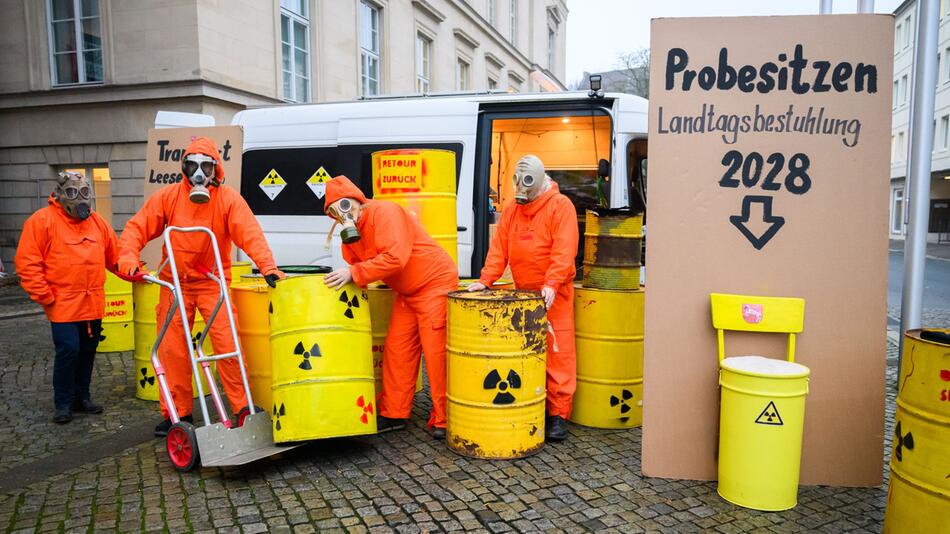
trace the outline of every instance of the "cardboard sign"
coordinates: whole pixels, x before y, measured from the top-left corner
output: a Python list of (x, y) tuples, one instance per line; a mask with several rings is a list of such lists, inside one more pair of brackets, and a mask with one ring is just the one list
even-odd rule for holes
[[(207, 137), (214, 140), (219, 150), (223, 164), (225, 180), (224, 185), (240, 192), (243, 145), (243, 129), (239, 126), (218, 126), (220, 127), (149, 129), (145, 171), (144, 199), (146, 200), (163, 188), (175, 186), (183, 180), (181, 161), (185, 148), (197, 137)], [(151, 269), (156, 269), (161, 259), (161, 237), (152, 241), (143, 249), (141, 257)], [(222, 251), (222, 254), (228, 253), (234, 255), (231, 251)]]
[[(648, 191), (649, 271), (646, 290), (644, 408), (642, 471), (647, 476), (713, 480), (717, 475), (719, 404), (716, 333), (710, 322), (710, 292), (805, 298), (804, 332), (798, 337), (796, 361), (812, 369), (806, 411), (800, 483), (872, 487), (882, 483), (889, 179), (893, 22), (890, 15), (839, 15), (829, 16), (662, 19), (652, 21), (649, 133), (651, 174)], [(784, 359), (786, 335), (725, 333), (726, 356), (755, 354)], [(763, 320), (763, 310), (742, 310), (750, 325)]]
[(420, 190), (422, 182), (422, 156), (418, 154), (401, 154), (397, 155), (379, 155), (379, 179), (380, 189), (398, 189), (408, 191)]

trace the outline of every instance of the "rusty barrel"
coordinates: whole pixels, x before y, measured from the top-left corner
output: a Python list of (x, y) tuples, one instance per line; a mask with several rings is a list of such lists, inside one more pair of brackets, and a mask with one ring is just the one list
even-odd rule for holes
[(370, 309), (366, 292), (351, 282), (338, 290), (325, 286), (323, 274), (291, 275), (277, 283), (277, 287), (269, 290), (269, 301), (272, 389), (271, 413), (274, 441), (278, 443), (376, 433), (376, 407), (372, 361), (372, 342)]
[(640, 290), (603, 290), (581, 287), (576, 283), (574, 303), (577, 370), (577, 385), (570, 421), (586, 426), (598, 428), (629, 428), (642, 424), (644, 305), (644, 292)]
[(99, 344), (96, 350), (101, 353), (130, 351), (134, 350), (133, 301), (133, 289), (131, 283), (121, 279), (112, 273), (106, 270), (104, 287), (105, 297), (105, 305)]
[(611, 290), (635, 290), (639, 288), (642, 250), (642, 213), (635, 213), (626, 209), (587, 210), (585, 222), (583, 269), (583, 287)]
[(950, 527), (950, 329), (909, 330), (905, 335), (893, 432), (891, 439), (890, 477), (883, 532), (893, 534), (935, 532), (947, 532)]
[(547, 322), (543, 300), (536, 292), (512, 290), (485, 290), (476, 292), (458, 291), (448, 295), (447, 342), (447, 442), (450, 449), (464, 456), (494, 459), (520, 458), (535, 453), (543, 447), (546, 391), (546, 354)]

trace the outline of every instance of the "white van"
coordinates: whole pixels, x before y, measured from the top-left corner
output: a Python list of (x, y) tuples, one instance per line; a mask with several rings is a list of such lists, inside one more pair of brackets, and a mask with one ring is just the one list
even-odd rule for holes
[[(490, 227), (511, 195), (513, 166), (524, 154), (533, 153), (540, 157), (549, 173), (577, 206), (582, 224), (584, 209), (595, 206), (598, 174), (608, 175), (604, 192), (613, 208), (639, 203), (646, 172), (647, 101), (637, 96), (610, 93), (598, 98), (579, 92), (530, 94), (481, 94), (380, 98), (352, 102), (272, 106), (245, 110), (235, 115), (232, 124), (243, 126), (244, 134), (241, 192), (258, 218), (279, 264), (301, 264), (343, 265), (338, 234), (328, 252), (324, 244), (332, 222), (323, 213), (323, 202), (305, 182), (322, 167), (329, 176), (348, 175), (368, 196), (372, 196), (371, 153), (392, 148), (434, 148), (455, 151), (458, 170), (457, 204), (458, 258), (461, 277), (477, 277), (487, 253)], [(259, 184), (274, 168), (287, 184), (273, 200)]]

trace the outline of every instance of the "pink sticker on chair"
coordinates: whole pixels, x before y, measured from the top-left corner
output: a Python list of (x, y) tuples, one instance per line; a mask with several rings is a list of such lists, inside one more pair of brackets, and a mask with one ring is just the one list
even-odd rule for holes
[(763, 306), (760, 304), (742, 304), (742, 315), (745, 322), (752, 324), (757, 324), (761, 322), (763, 318)]

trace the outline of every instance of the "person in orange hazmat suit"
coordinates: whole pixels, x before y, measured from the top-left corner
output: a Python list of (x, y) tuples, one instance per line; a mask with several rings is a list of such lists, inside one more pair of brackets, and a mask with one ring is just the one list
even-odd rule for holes
[(516, 288), (526, 290), (539, 290), (548, 309), (547, 316), (550, 329), (547, 341), (547, 387), (545, 436), (547, 440), (561, 441), (567, 438), (567, 420), (571, 414), (573, 397), (576, 387), (576, 357), (574, 335), (574, 296), (575, 258), (578, 246), (578, 227), (575, 207), (546, 173), (540, 158), (527, 154), (517, 162), (513, 178), (515, 197), (504, 209), (478, 282), (469, 286), (469, 291), (479, 291), (492, 286), (509, 264)]
[[(186, 148), (182, 158), (183, 179), (180, 183), (164, 188), (147, 200), (141, 209), (126, 225), (119, 240), (119, 270), (129, 275), (145, 270), (139, 259), (142, 248), (151, 240), (161, 236), (167, 226), (191, 227), (198, 226), (209, 228), (214, 234), (221, 254), (226, 281), (230, 285), (230, 251), (232, 242), (246, 252), (264, 275), (266, 282), (273, 288), (283, 274), (278, 270), (261, 228), (246, 202), (237, 191), (222, 186), (225, 178), (220, 154), (213, 139), (197, 138)], [(208, 235), (201, 233), (174, 233), (171, 238), (189, 324), (193, 326), (196, 309), (205, 317), (210, 317), (219, 296), (219, 286), (204, 274), (214, 267), (214, 258)], [(183, 420), (190, 422), (193, 403), (192, 370), (181, 317), (175, 314), (158, 352), (178, 415)], [(248, 406), (237, 358), (216, 361), (217, 371), (232, 410), (237, 414)], [(236, 348), (226, 319), (219, 314), (212, 323), (209, 333), (215, 353), (234, 352)], [(173, 301), (170, 291), (162, 290), (156, 312), (158, 327), (162, 325)], [(155, 436), (165, 436), (171, 425), (165, 400), (161, 398), (164, 420), (155, 429)], [(167, 265), (158, 277), (171, 282), (171, 268)], [(233, 318), (238, 319), (232, 305)], [(168, 252), (163, 250), (163, 262)]]
[(369, 200), (346, 176), (337, 176), (326, 185), (325, 212), (343, 226), (341, 233), (343, 258), (349, 265), (326, 275), (325, 282), (330, 288), (338, 288), (351, 281), (362, 287), (372, 282), (381, 280), (397, 294), (393, 307), (383, 355), (383, 392), (379, 400), (378, 431), (382, 432), (404, 428), (411, 411), (421, 352), (424, 352), (432, 402), (432, 410), (427, 424), (433, 437), (444, 440), (446, 420), (446, 318), (447, 294), (458, 289), (458, 270), (452, 259), (425, 230), (418, 219), (396, 203), (380, 200)]
[(42, 305), (50, 322), (55, 351), (53, 374), (54, 406), (53, 421), (62, 425), (72, 420), (73, 412), (100, 414), (103, 408), (90, 400), (90, 384), (105, 308), (105, 269), (116, 272), (117, 252), (116, 236), (110, 225), (91, 209), (91, 186), (83, 174), (66, 171), (58, 175), (56, 188), (47, 200), (49, 205), (32, 214), (24, 224), (15, 256), (15, 266), (23, 287), (33, 301)]

